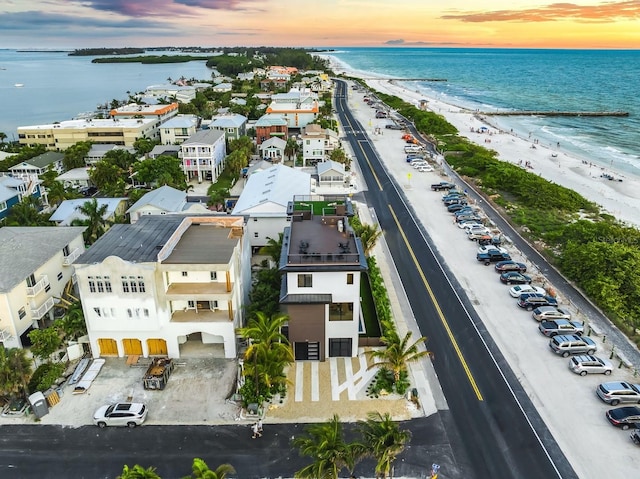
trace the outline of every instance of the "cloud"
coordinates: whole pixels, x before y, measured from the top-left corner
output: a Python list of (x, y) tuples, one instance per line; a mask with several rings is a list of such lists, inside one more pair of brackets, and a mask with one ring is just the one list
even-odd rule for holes
[(524, 10), (504, 10), (473, 12), (463, 12), (444, 15), (439, 18), (449, 20), (458, 20), (471, 23), (494, 22), (548, 22), (566, 20), (572, 20), (583, 23), (605, 23), (623, 20), (635, 20), (640, 19), (640, 0), (631, 0), (620, 2), (608, 2), (597, 5), (578, 5), (571, 3), (555, 3), (542, 7)]
[(406, 42), (402, 39), (396, 39), (394, 40), (389, 40), (385, 42), (385, 44), (394, 45), (398, 45), (403, 44)]
[(78, 3), (84, 7), (101, 11), (106, 11), (132, 17), (179, 15), (195, 15), (194, 9), (199, 8), (213, 10), (245, 10), (244, 5), (249, 4), (249, 0), (133, 0), (85, 0)]

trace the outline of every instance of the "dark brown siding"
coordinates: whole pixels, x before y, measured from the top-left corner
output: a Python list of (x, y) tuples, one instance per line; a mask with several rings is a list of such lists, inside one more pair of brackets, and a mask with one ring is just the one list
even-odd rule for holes
[(325, 356), (325, 304), (287, 304), (287, 310), (289, 317), (289, 340), (292, 345), (296, 342), (320, 342), (320, 360), (324, 362)]

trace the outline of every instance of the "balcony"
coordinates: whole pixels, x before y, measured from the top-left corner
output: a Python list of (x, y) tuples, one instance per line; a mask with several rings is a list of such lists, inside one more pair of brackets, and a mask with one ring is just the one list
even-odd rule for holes
[[(183, 300), (187, 297), (187, 299), (216, 299), (221, 300), (230, 298), (230, 291), (227, 291), (226, 283), (220, 282), (206, 282), (200, 283), (183, 282), (179, 283), (171, 283), (168, 288), (166, 294), (168, 300)], [(231, 290), (233, 290), (233, 283), (231, 283)], [(215, 295), (217, 298), (210, 298)]]
[(42, 291), (49, 285), (49, 281), (47, 276), (43, 275), (37, 283), (30, 287), (27, 287), (26, 293), (28, 297), (34, 297)]
[(31, 309), (31, 315), (33, 320), (38, 320), (44, 317), (54, 305), (55, 301), (53, 297), (50, 297), (39, 307), (36, 309)]
[(64, 257), (63, 261), (63, 265), (65, 266), (69, 266), (83, 253), (82, 248), (76, 248), (76, 249), (72, 251), (69, 255)]
[(187, 323), (204, 322), (208, 323), (215, 322), (229, 322), (233, 320), (229, 318), (229, 310), (222, 310), (200, 309), (196, 311), (195, 309), (188, 309), (186, 310), (173, 311), (171, 318), (171, 322), (178, 323)]

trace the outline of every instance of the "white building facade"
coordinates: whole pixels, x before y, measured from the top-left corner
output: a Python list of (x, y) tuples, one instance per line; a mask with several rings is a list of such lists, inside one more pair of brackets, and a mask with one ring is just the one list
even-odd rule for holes
[(225, 133), (213, 130), (203, 130), (197, 132), (188, 139), (182, 143), (181, 148), (180, 156), (184, 172), (189, 180), (196, 179), (201, 182), (205, 180), (215, 182), (224, 169), (226, 154)]
[[(250, 283), (250, 251), (242, 217), (168, 217), (146, 217), (135, 225), (116, 225), (88, 250), (86, 260), (75, 266), (93, 356), (165, 356), (176, 358), (189, 355), (189, 347), (205, 348), (214, 357), (236, 358), (236, 329), (243, 326), (243, 306), (247, 300)], [(143, 238), (152, 239), (152, 244), (123, 251), (123, 244), (137, 243)]]

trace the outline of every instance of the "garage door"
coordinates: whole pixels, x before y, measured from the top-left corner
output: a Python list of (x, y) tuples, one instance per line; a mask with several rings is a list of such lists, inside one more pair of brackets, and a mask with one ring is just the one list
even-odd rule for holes
[(167, 348), (166, 341), (162, 339), (148, 339), (147, 342), (149, 351), (149, 355), (167, 355)]
[(124, 354), (128, 356), (131, 355), (141, 355), (143, 354), (141, 341), (137, 339), (123, 339), (123, 344)]
[(98, 344), (100, 351), (100, 356), (117, 356), (118, 354), (117, 344), (115, 340), (106, 338), (98, 338)]

